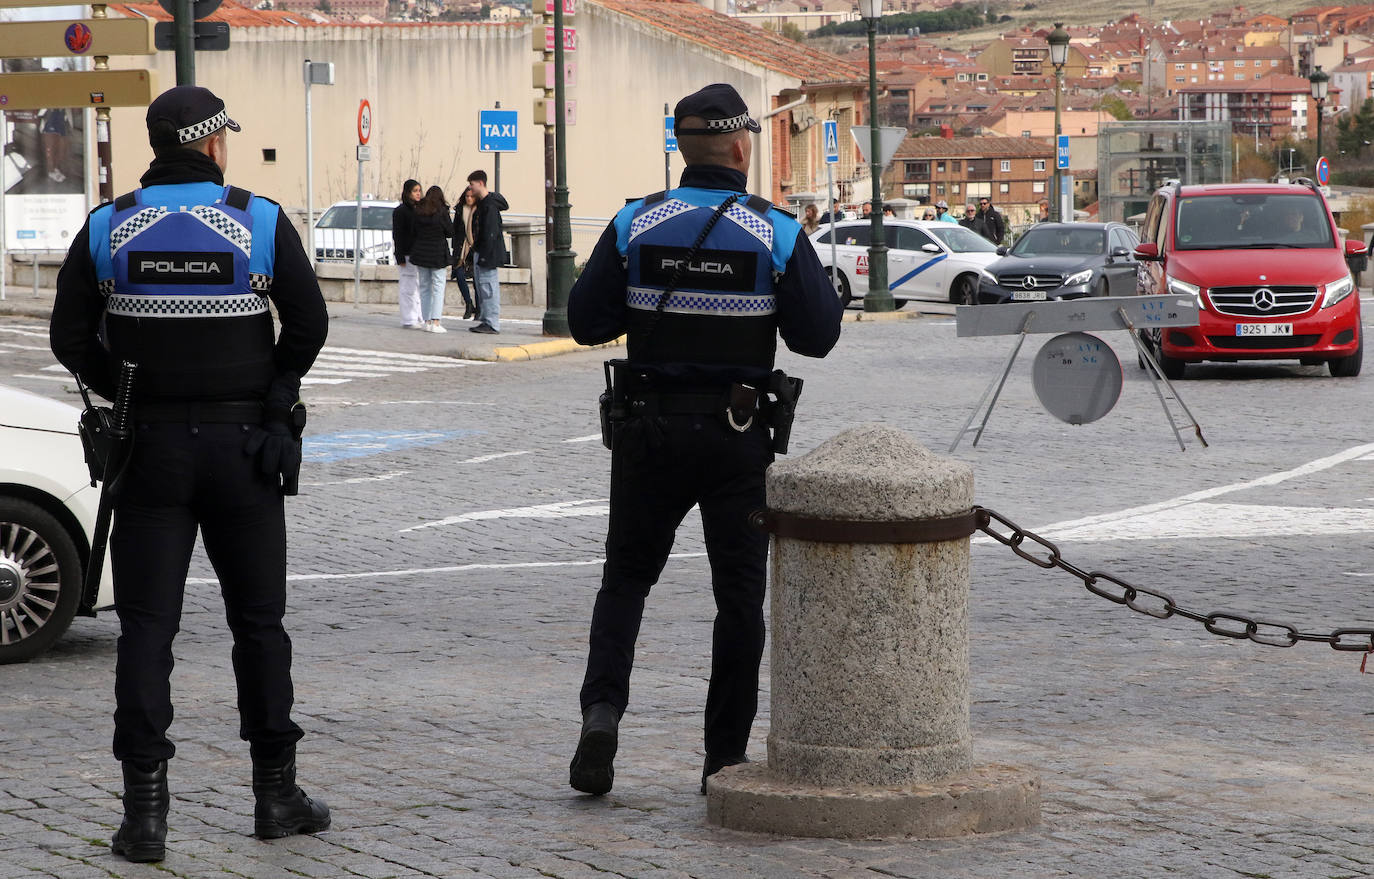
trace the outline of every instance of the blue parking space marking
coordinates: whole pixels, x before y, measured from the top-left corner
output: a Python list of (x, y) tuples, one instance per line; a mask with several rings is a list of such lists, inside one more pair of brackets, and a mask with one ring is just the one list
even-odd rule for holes
[(949, 254), (942, 254), (919, 266), (907, 274), (890, 283), (889, 287), (890, 291), (895, 290), (900, 286), (927, 269), (946, 259)]
[(415, 447), (437, 445), (454, 438), (483, 435), (484, 431), (473, 429), (438, 431), (430, 430), (390, 431), (349, 431), (318, 436), (306, 436), (303, 443), (303, 460), (317, 463), (326, 463), (369, 456), (386, 452), (393, 452)]

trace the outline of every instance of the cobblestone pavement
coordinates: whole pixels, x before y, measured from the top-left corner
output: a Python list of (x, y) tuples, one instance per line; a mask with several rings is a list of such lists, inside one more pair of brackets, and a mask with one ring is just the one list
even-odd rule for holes
[[(692, 513), (647, 610), (613, 792), (601, 800), (577, 796), (565, 783), (578, 726), (577, 693), (604, 529), (608, 457), (593, 435), (601, 354), (590, 352), (534, 362), (394, 373), (315, 388), (303, 494), (290, 502), (292, 584), (288, 625), (294, 641), (302, 784), (335, 810), (330, 832), (269, 843), (253, 840), (246, 746), (238, 740), (228, 639), (211, 571), (198, 553), (178, 644), (169, 858), (159, 866), (128, 865), (107, 850), (119, 813), (120, 771), (109, 754), (115, 619), (78, 620), (54, 651), (28, 664), (0, 667), (0, 877), (562, 877), (948, 877), (952, 879), (1335, 877), (1374, 876), (1374, 732), (1360, 656), (1306, 643), (1284, 650), (1215, 637), (1188, 620), (1153, 621), (1091, 595), (1069, 575), (1038, 570), (985, 538), (973, 542), (971, 677), (975, 759), (1033, 766), (1044, 779), (1043, 823), (1028, 831), (974, 839), (840, 842), (759, 837), (709, 827), (698, 790), (711, 606), (699, 523)], [(1366, 593), (1374, 581), (1374, 416), (1369, 376), (1336, 381), (1315, 366), (1202, 366), (1178, 385), (1212, 445), (1179, 450), (1123, 333), (1107, 335), (1126, 365), (1122, 401), (1102, 422), (1074, 428), (1042, 412), (1030, 384), (1029, 356), (1047, 337), (1031, 338), (978, 447), (964, 440), (955, 456), (974, 465), (979, 502), (1058, 540), (1070, 561), (1164, 590), (1189, 609), (1238, 611), (1315, 632), (1374, 624)], [(947, 317), (847, 326), (838, 349), (822, 363), (784, 355), (781, 365), (807, 378), (794, 455), (857, 421), (890, 422), (942, 453), (1011, 349), (1010, 338), (958, 340)], [(5, 382), (71, 399), (60, 379), (12, 379), (52, 363), (40, 349), (5, 350)], [(762, 758), (768, 722), (766, 692), (752, 752)], [(399, 330), (369, 347), (406, 350)], [(36, 326), (32, 318), (10, 317), (0, 327)]]

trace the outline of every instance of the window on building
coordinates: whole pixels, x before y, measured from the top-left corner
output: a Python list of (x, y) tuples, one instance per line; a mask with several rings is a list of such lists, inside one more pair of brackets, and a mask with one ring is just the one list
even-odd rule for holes
[(1011, 169), (1011, 160), (1000, 160), (1000, 171), (1005, 172), (1009, 172)]
[(946, 183), (935, 183), (935, 191), (937, 195), (946, 195)]
[(991, 178), (992, 174), (992, 159), (970, 159), (967, 163), (967, 178), (973, 180), (987, 180)]
[(1021, 135), (1023, 138), (1027, 138), (1031, 137), (1031, 130), (1022, 130)]
[(1034, 159), (1034, 171), (1046, 171), (1046, 159)]
[(953, 160), (951, 163), (951, 173), (959, 173), (961, 170), (961, 160)]
[(1046, 190), (1046, 185), (1045, 181), (1041, 180), (1032, 182), (1032, 189), (1033, 193), (1044, 193)]
[(276, 148), (262, 148), (262, 159), (264, 163), (271, 164), (276, 162)]
[(1176, 63), (1174, 66), (1175, 70), (1181, 71), (1186, 69), (1186, 65), (1182, 63)]
[(910, 161), (905, 163), (905, 179), (910, 180), (925, 178), (929, 178), (929, 171), (930, 163), (927, 161)]
[(1198, 78), (1195, 76), (1191, 76), (1190, 78), (1190, 82), (1195, 84), (1198, 82)]
[(982, 197), (992, 197), (991, 182), (970, 182), (967, 186), (967, 196), (970, 201)]
[(1254, 74), (1254, 80), (1258, 80), (1262, 78), (1262, 74), (1258, 72)]
[(1269, 67), (1274, 67), (1278, 66), (1278, 60), (1276, 59), (1271, 59)]
[(961, 190), (961, 184), (955, 183), (950, 184), (950, 195), (959, 195)]
[(923, 199), (928, 198), (930, 193), (930, 184), (926, 183), (903, 184), (903, 194), (908, 197)]
[(1245, 76), (1243, 72), (1239, 72), (1234, 75), (1234, 80), (1244, 80)]
[(1259, 59), (1255, 59), (1253, 63), (1254, 67), (1258, 68), (1262, 66), (1262, 61)]
[(1009, 183), (1005, 182), (1001, 182), (999, 185), (999, 192), (1003, 194), (1008, 193), (1010, 188)]
[(946, 162), (938, 162), (936, 165), (936, 172), (940, 174), (946, 173)]

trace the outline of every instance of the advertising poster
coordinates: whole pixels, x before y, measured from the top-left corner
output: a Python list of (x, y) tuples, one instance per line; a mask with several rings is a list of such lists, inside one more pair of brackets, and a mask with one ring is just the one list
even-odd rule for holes
[[(86, 112), (81, 108), (57, 108), (7, 111), (0, 107), (0, 190), (3, 194), (4, 228), (4, 251), (47, 250), (65, 251), (81, 226), (88, 208), (86, 179)], [(4, 72), (83, 70), (89, 62), (83, 57), (33, 59), (6, 59), (1, 62)], [(0, 20), (18, 20), (22, 18), (60, 18), (66, 13), (79, 17), (82, 7), (43, 9), (20, 9), (0, 10)]]

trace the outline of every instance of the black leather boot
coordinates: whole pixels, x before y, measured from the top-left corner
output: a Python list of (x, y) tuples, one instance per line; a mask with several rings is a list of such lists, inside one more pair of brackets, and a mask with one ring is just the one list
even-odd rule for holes
[(294, 747), (289, 747), (274, 759), (253, 758), (252, 787), (255, 798), (255, 836), (262, 839), (275, 839), (297, 834), (320, 832), (329, 829), (331, 821), (329, 809), (324, 802), (311, 800), (296, 784), (296, 764)]
[(746, 755), (741, 755), (729, 757), (714, 757), (708, 754), (704, 766), (700, 791), (703, 795), (707, 794), (707, 779), (727, 766), (737, 765), (751, 762)]
[(570, 764), (570, 784), (575, 790), (594, 795), (603, 795), (612, 789), (614, 775), (612, 763), (618, 747), (618, 727), (619, 713), (610, 703), (600, 702), (587, 707), (583, 713), (583, 724), (576, 752)]
[(152, 771), (144, 771), (132, 762), (126, 761), (122, 763), (125, 790), (123, 796), (124, 818), (111, 843), (112, 852), (132, 862), (153, 862), (164, 860), (169, 804), (169, 794), (167, 782), (167, 761), (159, 761)]

